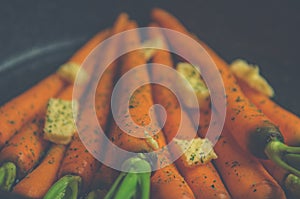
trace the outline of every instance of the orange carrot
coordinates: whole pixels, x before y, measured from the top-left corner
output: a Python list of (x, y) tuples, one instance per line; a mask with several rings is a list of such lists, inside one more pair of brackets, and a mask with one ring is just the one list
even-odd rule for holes
[(47, 148), (48, 142), (43, 139), (42, 135), (43, 131), (43, 127), (44, 121), (43, 116), (38, 116), (24, 126), (8, 143), (2, 150), (0, 153), (0, 163), (9, 162), (13, 162), (17, 167), (17, 175), (20, 179), (29, 172), (38, 162), (43, 152)]
[(71, 174), (79, 176), (82, 178), (83, 185), (83, 189), (81, 190), (85, 190), (89, 185), (94, 174), (98, 167), (98, 163), (97, 162), (94, 158), (87, 150), (81, 141), (78, 135), (79, 134), (75, 134), (71, 143), (67, 150), (61, 166), (60, 169), (59, 174), (59, 178), (63, 177), (64, 175)]
[(57, 172), (64, 154), (65, 149), (65, 145), (53, 145), (50, 149), (48, 153), (36, 169), (35, 169), (30, 173), (13, 188), (13, 192), (17, 193), (24, 196), (32, 198), (39, 198), (43, 197), (54, 181), (55, 181)]
[(81, 65), (90, 53), (103, 41), (110, 35), (110, 31), (109, 28), (98, 33), (93, 37), (90, 39), (77, 51), (75, 53), (69, 60), (68, 62), (72, 62)]
[(276, 198), (281, 199), (286, 198), (284, 193), (282, 189), (278, 184), (268, 173), (263, 167), (257, 159), (255, 159), (248, 154), (244, 152), (239, 148), (226, 130), (224, 130), (219, 140), (215, 145), (215, 149), (218, 154), (218, 158), (214, 162), (216, 165), (233, 198), (248, 198), (250, 199), (255, 198), (259, 199), (270, 198)]
[[(81, 141), (78, 135), (75, 135), (73, 140), (70, 145), (67, 151), (66, 156), (63, 161), (59, 176), (61, 177), (67, 174), (71, 174), (78, 175), (82, 178), (83, 184), (83, 191), (88, 187), (90, 182), (97, 167), (97, 162), (93, 156), (89, 153)], [(100, 126), (105, 127), (107, 120), (109, 112), (109, 104), (112, 90), (113, 86), (113, 80), (115, 73), (116, 63), (112, 63), (109, 67), (104, 73), (101, 78), (98, 85), (96, 90), (95, 101), (96, 112)], [(126, 13), (122, 13), (116, 21), (114, 26), (112, 30), (112, 34), (116, 34), (122, 31), (125, 27), (127, 23), (128, 17)], [(106, 52), (108, 56), (112, 56), (116, 52), (114, 44), (108, 47)], [(87, 106), (83, 108), (88, 108), (89, 105), (85, 105)]]
[(179, 198), (194, 198), (193, 192), (191, 190), (189, 186), (173, 164), (171, 164), (159, 170), (158, 170), (152, 175), (151, 180), (151, 198), (155, 199), (174, 198), (172, 199)]
[[(212, 164), (210, 163), (206, 165), (199, 165), (192, 168), (188, 167), (182, 162), (186, 161), (181, 156), (176, 162), (176, 164), (197, 198), (230, 198), (230, 197), (218, 174)], [(188, 133), (196, 133), (194, 126), (188, 117), (185, 111), (181, 109), (179, 104), (176, 98), (169, 89), (156, 84), (152, 86), (154, 99), (155, 102), (161, 105), (165, 108), (167, 114), (167, 118), (163, 129), (168, 142), (172, 141), (172, 140), (178, 131), (180, 127), (180, 123), (183, 123), (181, 131), (185, 133), (183, 136), (178, 137), (178, 139), (185, 139)], [(160, 50), (157, 50), (153, 57), (153, 62), (156, 63), (162, 64), (166, 66), (172, 67), (173, 65), (169, 52)], [(157, 68), (152, 68), (152, 78), (154, 79), (159, 76), (160, 70)], [(161, 33), (154, 31), (149, 32), (154, 36), (159, 37)], [(167, 77), (165, 77), (165, 81), (168, 81)], [(194, 136), (191, 134), (193, 138)]]
[[(54, 184), (46, 195), (48, 197), (59, 194), (65, 194), (65, 189), (68, 189), (68, 186), (72, 186), (71, 191), (74, 196), (77, 196), (80, 187), (80, 192), (86, 191), (90, 184), (92, 180), (93, 176), (97, 169), (99, 165), (99, 163), (87, 149), (80, 139), (79, 134), (75, 134), (72, 141), (67, 150), (66, 155), (62, 161), (62, 165), (59, 172), (59, 180)], [(96, 112), (100, 126), (105, 128), (109, 111), (110, 106), (109, 105), (111, 94), (113, 86), (113, 80), (115, 73), (116, 64), (115, 62), (109, 66), (109, 67), (103, 74), (100, 80), (95, 94), (96, 98), (95, 101)], [(111, 32), (111, 34), (116, 34), (122, 31), (125, 27), (127, 23), (128, 19), (127, 14), (123, 13), (117, 19)], [(79, 116), (78, 122), (84, 122), (89, 119), (88, 112), (84, 110), (90, 109), (90, 104), (85, 104), (80, 108), (83, 110)], [(112, 56), (116, 51), (116, 46), (112, 45), (108, 46), (104, 53), (105, 56)], [(94, 132), (97, 127), (91, 125), (84, 129), (87, 131)], [(83, 101), (94, 94), (87, 91), (87, 96), (82, 96)], [(66, 180), (70, 184), (65, 186), (63, 185)], [(95, 67), (95, 72), (99, 71)], [(79, 187), (79, 182), (81, 182), (81, 186)], [(91, 139), (89, 135), (87, 139), (90, 139)], [(86, 140), (86, 137), (82, 138)], [(101, 146), (101, 143), (98, 145)]]
[[(210, 57), (215, 63), (219, 71), (223, 81), (226, 95), (224, 97), (227, 101), (226, 106), (226, 110), (225, 125), (243, 149), (250, 152), (257, 157), (266, 159), (269, 158), (277, 164), (298, 176), (300, 176), (300, 172), (297, 167), (285, 159), (286, 153), (287, 153), (291, 156), (300, 154), (300, 149), (297, 147), (289, 147), (283, 143), (283, 136), (277, 127), (256, 107), (245, 96), (239, 87), (235, 78), (228, 68), (228, 64), (203, 42), (198, 39), (196, 40), (198, 41), (210, 56)], [(159, 9), (154, 9), (152, 12), (152, 19), (160, 25), (160, 26), (178, 31), (195, 39), (195, 36), (189, 33), (179, 21), (175, 17), (163, 10)], [(201, 57), (198, 55), (204, 52), (197, 50), (191, 50), (191, 46), (188, 45), (185, 39), (168, 40), (174, 48), (188, 51), (195, 61), (196, 60), (201, 61)], [(296, 163), (299, 157), (292, 160)], [(221, 85), (213, 85), (217, 87)]]
[(241, 88), (244, 93), (251, 101), (254, 104), (277, 125), (278, 125), (284, 137), (285, 141), (287, 144), (295, 146), (300, 145), (300, 118), (295, 115), (292, 113), (281, 107), (270, 99), (269, 97), (253, 89), (247, 85), (248, 84), (239, 79), (238, 78), (238, 82)]
[(20, 95), (8, 102), (0, 108), (0, 127), (1, 125), (0, 134), (0, 148), (3, 147), (6, 142), (26, 123), (34, 118), (38, 113), (42, 109), (46, 107), (46, 104), (49, 98), (54, 97), (63, 87), (65, 85), (64, 82), (58, 75), (54, 74), (55, 75), (51, 75)]
[[(4, 145), (6, 141), (10, 139), (21, 127), (35, 116), (39, 111), (45, 107), (47, 102), (49, 98), (56, 96), (59, 91), (64, 87), (65, 81), (56, 74), (52, 74), (31, 88), (0, 107), (0, 148)], [(97, 34), (97, 35), (78, 51), (70, 58), (70, 62), (74, 62), (81, 65), (83, 61), (94, 48), (109, 35), (109, 31), (107, 30)]]
[[(268, 174), (259, 161), (249, 154), (241, 150), (240, 148), (230, 134), (225, 128), (214, 148), (218, 155), (218, 158), (214, 160), (214, 162), (222, 177), (229, 191), (234, 198), (285, 198), (284, 192), (278, 184), (278, 183), (274, 181), (272, 174), (272, 177)], [(207, 132), (209, 125), (214, 125), (214, 123), (211, 119), (211, 111), (201, 111), (200, 119), (199, 124), (201, 128), (198, 128), (198, 134), (201, 136), (205, 136)], [(237, 181), (239, 186), (237, 189)]]
[(99, 189), (108, 191), (108, 190), (111, 186), (115, 180), (118, 176), (119, 172), (116, 170), (109, 167), (105, 165), (101, 165), (97, 172), (94, 175), (94, 177), (91, 184), (91, 190), (95, 189)]
[[(150, 189), (150, 175), (151, 169), (148, 160), (142, 155), (135, 157), (131, 157), (125, 161), (128, 163), (133, 172), (136, 169), (138, 173), (128, 173), (122, 172), (115, 182), (106, 196), (106, 198), (130, 198), (132, 195), (140, 198), (148, 198)], [(168, 195), (174, 198), (181, 198), (184, 196), (187, 198), (194, 198), (193, 193), (173, 165), (165, 167), (155, 172), (151, 181), (151, 197), (156, 198), (161, 198)], [(160, 131), (152, 137), (154, 141), (150, 143), (145, 139), (132, 136), (124, 132), (113, 122), (109, 136), (110, 140), (119, 147), (120, 147), (128, 151), (139, 153), (148, 151), (151, 152), (166, 145), (162, 132)], [(131, 95), (129, 103), (129, 115), (135, 124), (142, 126), (147, 126), (150, 122), (149, 109), (153, 104), (150, 85), (147, 84), (139, 88)], [(145, 58), (141, 51), (134, 51), (122, 56), (122, 62), (121, 75), (134, 68), (135, 67), (146, 63)], [(139, 70), (139, 73), (135, 77), (128, 80), (129, 85), (137, 85), (137, 87), (142, 80), (149, 80), (147, 70)], [(124, 38), (127, 45), (132, 45), (136, 47), (140, 44), (140, 39), (137, 32), (133, 30), (132, 34)], [(121, 107), (118, 115), (123, 123), (129, 125), (129, 129), (134, 129), (133, 124), (127, 120), (128, 116), (123, 111), (125, 107)], [(157, 162), (158, 166), (162, 166), (165, 162), (163, 160), (168, 158), (168, 155), (164, 153), (159, 153)], [(149, 169), (143, 173), (138, 172), (139, 168), (135, 169), (134, 165), (137, 158), (140, 165), (144, 167)], [(120, 99), (119, 103), (123, 105), (127, 103), (123, 96), (127, 92), (125, 88), (120, 95)], [(130, 23), (127, 29), (133, 29), (138, 26), (134, 23)], [(155, 125), (156, 118), (152, 116), (152, 121)], [(152, 136), (152, 132), (149, 127), (149, 136)], [(156, 147), (152, 144), (154, 142), (158, 143)], [(111, 160), (115, 157), (108, 155)], [(168, 173), (172, 174), (172, 177), (168, 175)], [(167, 190), (172, 190), (172, 193), (171, 193)], [(160, 187), (166, 187), (163, 189)]]
[(275, 164), (271, 161), (267, 160), (260, 160), (260, 161), (272, 177), (286, 190), (287, 198), (298, 198), (300, 193), (300, 178), (279, 167), (279, 166)]
[[(27, 124), (14, 136), (12, 138), (2, 150), (0, 153), (0, 162), (13, 162), (17, 167), (18, 177), (22, 177), (34, 167), (37, 163), (43, 152), (48, 146), (48, 142), (42, 138), (44, 124), (45, 110), (43, 110), (40, 114)], [(70, 100), (72, 96), (73, 87), (69, 85), (59, 96), (59, 98)]]
[[(122, 122), (124, 122), (124, 124), (129, 123), (126, 125), (134, 125), (126, 119), (132, 119), (134, 123), (141, 126), (147, 126), (150, 122), (150, 117), (148, 112), (150, 108), (153, 104), (151, 92), (151, 86), (148, 84), (138, 88), (134, 93), (133, 93), (129, 102), (129, 106), (130, 108), (129, 113), (131, 117), (125, 116), (124, 109), (129, 107), (125, 106), (120, 107), (118, 112), (118, 117), (122, 118)], [(115, 145), (119, 146), (128, 151), (138, 152), (145, 151), (152, 151), (153, 149), (151, 145), (144, 139), (132, 136), (127, 133), (123, 132), (119, 127), (115, 126), (115, 129), (111, 131), (110, 139)], [(146, 60), (144, 56), (141, 51), (134, 51), (128, 53), (122, 57), (121, 75), (125, 74), (126, 72), (135, 67), (146, 63)], [(136, 78), (129, 78), (126, 84), (129, 85), (139, 85), (139, 82), (145, 80), (149, 80), (148, 74), (146, 70), (140, 70)], [(136, 31), (126, 37), (126, 45), (138, 46), (140, 43), (139, 34)], [(125, 97), (120, 97), (118, 103), (121, 105), (127, 104)], [(134, 23), (130, 23), (128, 29), (133, 29), (138, 26)], [(128, 126), (128, 129), (132, 129), (133, 127)], [(151, 130), (149, 130), (150, 134), (151, 136)], [(124, 91), (124, 95), (125, 93), (128, 91)], [(126, 89), (122, 89), (122, 91)]]

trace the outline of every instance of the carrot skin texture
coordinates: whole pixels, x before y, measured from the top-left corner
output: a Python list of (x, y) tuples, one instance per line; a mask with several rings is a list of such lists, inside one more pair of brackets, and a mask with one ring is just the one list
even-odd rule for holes
[[(166, 190), (172, 190), (172, 196), (179, 199), (184, 195), (188, 198), (195, 198), (191, 190), (186, 183), (173, 164), (155, 171), (151, 179), (151, 198), (161, 198), (164, 196), (171, 195)], [(134, 91), (132, 99), (129, 103), (130, 109), (130, 114), (135, 122), (139, 125), (146, 125), (151, 121), (148, 112), (153, 103), (151, 89), (151, 85), (144, 85), (135, 92)], [(136, 152), (153, 151), (152, 146), (148, 144), (145, 140), (130, 136), (124, 132), (114, 123), (109, 134), (110, 139), (118, 146), (126, 150)], [(135, 51), (125, 55), (122, 60), (123, 64), (121, 70), (121, 74), (125, 73), (136, 66), (147, 63), (141, 51)], [(164, 137), (160, 130), (153, 138), (156, 140), (160, 148), (166, 145)], [(126, 40), (132, 45), (139, 45), (139, 37), (137, 33)], [(158, 154), (162, 156), (158, 158), (157, 165), (163, 167), (165, 161), (158, 161), (164, 159), (166, 154)], [(140, 71), (138, 78), (149, 79), (147, 71)], [(128, 29), (132, 29), (137, 27), (135, 23), (129, 24)], [(139, 80), (131, 80), (130, 84), (137, 84)], [(172, 171), (172, 178), (166, 174)], [(178, 189), (172, 189), (172, 187), (178, 187)], [(119, 117), (125, 116), (123, 114)], [(163, 180), (165, 183), (161, 184)], [(157, 118), (151, 118), (155, 120)], [(166, 187), (163, 189), (160, 187)]]
[[(8, 102), (1, 107), (0, 108), (0, 148), (26, 123), (36, 115), (41, 109), (45, 108), (47, 102), (49, 98), (54, 97), (60, 92), (65, 85), (65, 81), (57, 74), (55, 73), (50, 75), (31, 88)], [(82, 64), (85, 59), (94, 48), (109, 35), (109, 30), (104, 31), (99, 33), (85, 45), (80, 49), (70, 58), (69, 62), (73, 62), (78, 64)]]
[[(225, 187), (223, 183), (213, 165), (210, 162), (206, 165), (199, 165), (192, 168), (185, 166), (184, 162), (185, 160), (181, 157), (176, 161), (176, 165), (195, 195), (196, 198), (231, 198)], [(180, 127), (180, 123), (182, 122), (181, 130), (185, 133), (183, 136), (193, 132), (196, 134), (197, 131), (194, 126), (186, 112), (182, 110), (177, 99), (173, 93), (168, 89), (162, 86), (156, 84), (152, 85), (153, 97), (155, 102), (161, 105), (165, 108), (167, 114), (167, 118), (163, 128), (164, 133), (168, 142), (170, 142), (175, 136)], [(171, 67), (173, 67), (173, 62), (171, 59), (170, 53), (166, 51), (157, 50), (153, 57), (153, 62), (156, 63)], [(154, 68), (153, 67), (152, 72), (153, 78), (159, 75), (159, 71)], [(157, 37), (162, 36), (157, 32), (152, 31), (149, 33)], [(180, 139), (188, 139), (188, 137), (177, 137)], [(189, 137), (194, 137), (192, 133)], [(164, 80), (168, 82), (168, 79)]]
[(39, 198), (43, 197), (48, 190), (52, 184), (56, 179), (56, 175), (58, 170), (65, 151), (65, 146), (63, 145), (53, 145), (46, 156), (38, 166), (36, 169), (35, 169), (30, 173), (13, 188), (13, 192), (17, 193), (24, 196), (32, 198)]
[[(144, 126), (148, 125), (151, 121), (148, 111), (153, 104), (151, 92), (151, 86), (148, 84), (138, 88), (132, 95), (131, 99), (129, 102), (129, 107), (133, 107), (129, 111), (131, 118), (137, 125)], [(137, 152), (146, 151), (152, 151), (153, 149), (145, 140), (140, 138), (131, 136), (123, 131), (115, 125), (113, 125), (110, 136), (109, 137), (112, 142), (123, 149), (129, 151)], [(142, 65), (146, 63), (145, 58), (141, 51), (134, 51), (128, 53), (122, 57), (122, 65), (120, 74), (123, 75), (128, 71), (136, 66)], [(148, 72), (145, 70), (140, 70), (138, 74), (135, 79), (129, 78), (127, 84), (130, 85), (139, 85), (138, 82), (142, 79), (149, 80)], [(126, 38), (126, 45), (130, 45), (137, 46), (140, 44), (140, 39), (137, 31), (131, 33), (131, 35)], [(121, 118), (123, 123), (131, 126), (131, 122), (127, 120), (128, 116), (123, 113), (125, 106), (121, 106), (123, 107), (118, 109), (120, 110), (117, 117)], [(123, 105), (128, 103), (125, 98), (120, 97), (118, 104)], [(133, 22), (128, 25), (127, 31), (128, 30), (134, 29), (138, 26)], [(123, 96), (122, 92), (120, 95)], [(151, 131), (148, 132), (151, 133)]]
[(64, 175), (71, 174), (80, 176), (82, 179), (83, 186), (82, 191), (86, 190), (90, 184), (91, 181), (94, 173), (97, 169), (98, 167), (98, 163), (94, 157), (89, 153), (81, 141), (78, 135), (79, 134), (75, 134), (72, 141), (67, 150), (58, 174), (59, 178), (63, 177)]
[(300, 146), (300, 118), (294, 114), (281, 107), (273, 101), (267, 96), (249, 87), (246, 83), (239, 79), (238, 78), (238, 82), (243, 92), (251, 101), (251, 102), (255, 105), (278, 126), (282, 133), (285, 141), (288, 145), (296, 146)]
[(50, 97), (55, 97), (60, 90), (64, 87), (65, 83), (58, 75), (54, 74), (44, 79), (28, 90), (11, 100), (5, 104), (0, 108), (0, 127), (1, 125), (0, 134), (0, 148), (4, 146), (7, 141), (17, 132), (21, 129), (21, 127), (34, 118), (40, 111), (46, 107), (47, 102)]
[(16, 134), (0, 152), (0, 162), (13, 162), (17, 167), (17, 178), (21, 178), (29, 172), (38, 162), (43, 152), (48, 146), (48, 141), (44, 140), (42, 136), (44, 120), (42, 117), (38, 117), (28, 123)]
[(118, 171), (111, 168), (105, 165), (101, 165), (98, 170), (94, 175), (94, 177), (91, 184), (91, 190), (97, 189), (99, 188), (102, 190), (108, 191), (108, 190), (116, 179), (118, 177), (119, 173)]
[(194, 195), (189, 186), (173, 164), (172, 164), (158, 170), (152, 175), (151, 180), (151, 198), (156, 199), (173, 198), (171, 199), (191, 198), (195, 198)]
[[(75, 134), (72, 141), (67, 150), (66, 155), (63, 160), (61, 168), (59, 172), (59, 178), (69, 174), (81, 177), (82, 181), (82, 187), (81, 191), (85, 191), (89, 186), (99, 165), (99, 162), (88, 151), (82, 142), (78, 134)], [(115, 75), (116, 63), (112, 63), (109, 67), (104, 73), (98, 84), (96, 91), (95, 98), (95, 106), (99, 124), (104, 129), (106, 125), (109, 112), (109, 104), (112, 90), (113, 86), (113, 79)], [(87, 48), (90, 52), (98, 44), (110, 35), (118, 33), (123, 30), (126, 24), (128, 19), (127, 15), (123, 13), (118, 18), (114, 26), (109, 35), (105, 31), (96, 36), (86, 44)], [(111, 56), (117, 51), (112, 48), (116, 46), (111, 46), (106, 52), (106, 56)], [(79, 63), (84, 61), (80, 54), (77, 59), (72, 59), (69, 61)], [(86, 116), (84, 111), (81, 116), (83, 117), (82, 120), (89, 119), (84, 117)], [(89, 108), (89, 104), (84, 104), (84, 108)], [(89, 127), (90, 130), (94, 130), (93, 127)], [(94, 72), (99, 70), (96, 67)], [(87, 93), (88, 95), (91, 93)]]
[[(227, 63), (222, 59), (211, 49), (204, 43), (188, 32), (182, 24), (172, 15), (161, 9), (154, 9), (151, 14), (153, 20), (163, 27), (178, 31), (189, 36), (196, 39), (208, 53), (218, 68), (224, 84), (226, 95), (227, 105), (225, 123), (226, 127), (230, 130), (243, 149), (249, 151), (256, 156), (260, 158), (267, 158), (267, 157), (264, 151), (269, 141), (278, 140), (283, 142), (283, 138), (280, 132), (270, 120), (246, 98), (239, 87), (235, 78), (229, 70)], [(174, 48), (183, 48), (189, 51), (189, 46), (184, 45), (185, 41), (178, 41), (178, 43), (174, 43)], [(199, 59), (197, 52), (190, 51), (196, 60)]]
[[(234, 199), (235, 198), (247, 198), (251, 199), (253, 198), (262, 199), (267, 198), (282, 199), (286, 198), (283, 190), (278, 184), (269, 174), (263, 167), (260, 162), (249, 154), (244, 152), (237, 146), (235, 141), (230, 137), (229, 133), (223, 131), (221, 136), (219, 140), (215, 145), (215, 149), (218, 154), (218, 158), (214, 160), (214, 162), (220, 172), (222, 177), (228, 188)], [(238, 181), (239, 187), (236, 186)]]

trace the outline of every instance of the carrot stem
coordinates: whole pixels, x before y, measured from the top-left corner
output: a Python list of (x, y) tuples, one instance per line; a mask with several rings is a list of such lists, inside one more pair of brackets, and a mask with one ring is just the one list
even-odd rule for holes
[(144, 155), (138, 154), (137, 156), (129, 158), (124, 162), (122, 166), (123, 170), (127, 170), (129, 172), (122, 172), (116, 180), (105, 197), (105, 199), (112, 199), (110, 198), (119, 199), (129, 199), (133, 197), (144, 199), (148, 199), (150, 196), (150, 185), (151, 167), (150, 163), (146, 160)]
[(300, 154), (286, 154), (285, 156), (285, 160), (286, 159), (288, 164), (292, 165), (294, 167), (299, 170), (300, 168)]
[[(281, 142), (280, 141), (272, 140), (266, 145), (265, 149), (265, 153), (268, 157), (271, 160), (276, 164), (284, 169), (285, 169), (290, 172), (296, 176), (300, 177), (300, 172), (297, 168), (293, 167), (290, 163), (289, 165), (287, 159), (286, 161), (286, 156), (289, 155), (289, 156), (293, 155), (300, 154), (300, 147), (292, 147), (288, 146)], [(300, 157), (298, 155), (296, 160), (296, 158), (293, 158), (293, 162), (298, 162), (300, 161)]]
[(5, 162), (0, 168), (0, 190), (7, 191), (9, 191), (10, 190), (12, 186), (15, 181), (16, 175), (16, 167), (14, 163), (10, 162)]
[(286, 177), (284, 185), (285, 187), (292, 196), (299, 196), (300, 194), (300, 178), (292, 174), (290, 174)]
[(66, 175), (56, 182), (49, 190), (45, 196), (44, 199), (50, 199), (54, 198), (59, 199), (77, 199), (79, 187), (81, 182), (81, 177), (73, 175)]

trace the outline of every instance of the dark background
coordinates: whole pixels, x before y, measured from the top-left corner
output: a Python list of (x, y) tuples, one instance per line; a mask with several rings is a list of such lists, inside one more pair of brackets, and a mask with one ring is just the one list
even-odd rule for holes
[(35, 1), (31, 0), (21, 1), (1, 1), (0, 6), (0, 105), (47, 75), (54, 70), (71, 56), (73, 52), (98, 31), (111, 25), (121, 11), (127, 11), (132, 18), (137, 20), (140, 26), (146, 26), (149, 21), (149, 13), (152, 7), (163, 7), (175, 15), (187, 26), (189, 30), (195, 33), (225, 59), (229, 62), (237, 58), (244, 58), (250, 62), (260, 65), (262, 72), (276, 90), (276, 101), (296, 114), (300, 115), (300, 94), (297, 89), (300, 85), (299, 70), (300, 20), (300, 4), (295, 0), (275, 1), (223, 1), (211, 0), (185, 1), (181, 0), (163, 1), (144, 0), (136, 1), (84, 1), (57, 0), (47, 1)]
[[(67, 0), (35, 1), (31, 0), (21, 1), (12, 0), (8, 1), (0, 0), (0, 105), (31, 86), (53, 71), (66, 60), (86, 41), (98, 31), (111, 25), (121, 11), (127, 11), (132, 18), (137, 20), (142, 27), (149, 23), (149, 13), (152, 7), (162, 7), (174, 14), (187, 26), (189, 30), (195, 33), (225, 59), (229, 62), (237, 58), (244, 58), (250, 62), (259, 64), (263, 73), (275, 89), (276, 93), (275, 100), (282, 105), (300, 116), (300, 95), (299, 91), (300, 81), (299, 74), (300, 14), (300, 4), (297, 0), (273, 1), (224, 1), (210, 0), (186, 1), (182, 0), (160, 1), (147, 0), (131, 1), (103, 1), (89, 0), (75, 1)], [(1, 194), (1, 197), (10, 198)]]

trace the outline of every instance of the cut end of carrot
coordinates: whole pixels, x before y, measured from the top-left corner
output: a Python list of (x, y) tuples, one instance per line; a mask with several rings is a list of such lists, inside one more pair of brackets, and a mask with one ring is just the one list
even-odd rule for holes
[(11, 188), (15, 181), (16, 177), (16, 167), (14, 163), (10, 162), (5, 162), (0, 168), (0, 190), (5, 191), (10, 191)]

